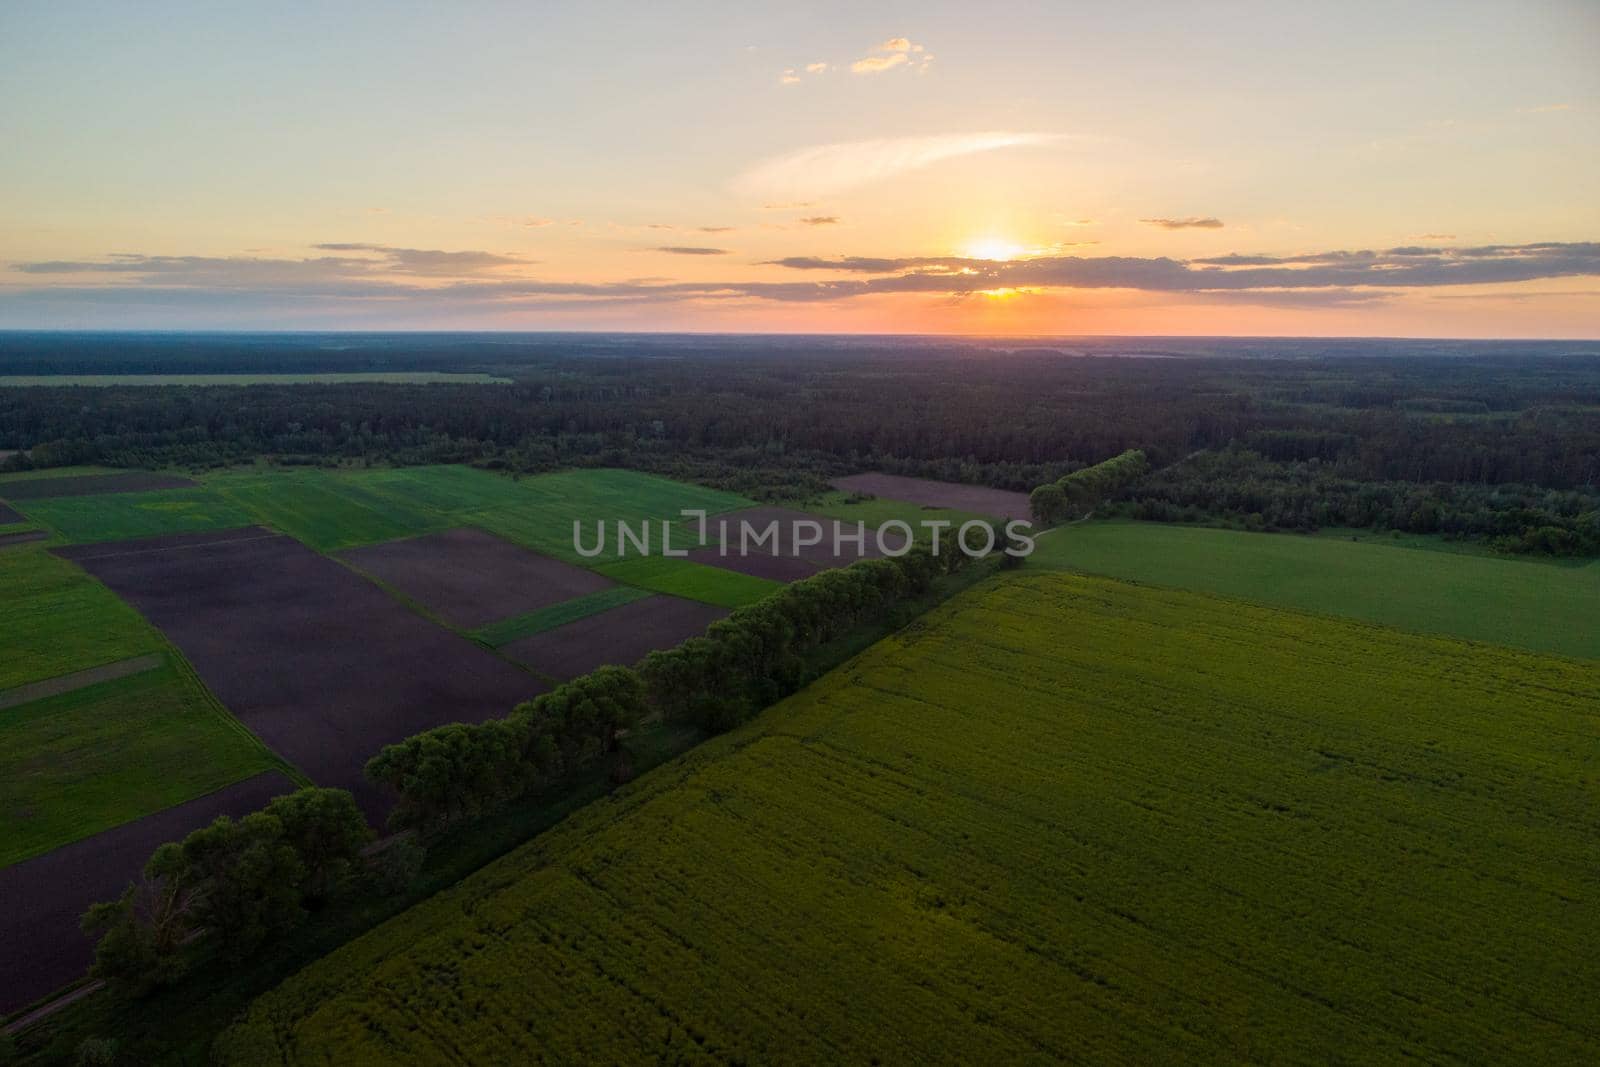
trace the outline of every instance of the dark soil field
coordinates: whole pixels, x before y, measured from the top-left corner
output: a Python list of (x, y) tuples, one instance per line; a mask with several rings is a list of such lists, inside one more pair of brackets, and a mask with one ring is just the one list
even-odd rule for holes
[(45, 539), (49, 535), (48, 531), (38, 530), (20, 532), (0, 535), (0, 549), (12, 545)]
[(8, 1014), (83, 976), (93, 957), (92, 943), (79, 930), (79, 918), (92, 903), (115, 900), (129, 883), (137, 880), (149, 856), (159, 845), (175, 840), (225, 814), (238, 818), (264, 806), (271, 798), (293, 791), (294, 785), (279, 772), (267, 772), (208, 795), (134, 821), (0, 870), (0, 945), (4, 945), (4, 964), (0, 966), (0, 1014)]
[(691, 637), (700, 635), (709, 624), (729, 614), (727, 609), (666, 595), (658, 595), (631, 602), (506, 645), (501, 652), (544, 674), (564, 681), (608, 664), (632, 665), (652, 650), (671, 648)]
[(925, 506), (944, 507), (1009, 519), (1029, 519), (1031, 514), (1027, 494), (985, 487), (878, 473), (866, 473), (833, 480), (832, 485), (844, 491), (909, 502)]
[(173, 489), (195, 487), (198, 483), (183, 477), (141, 472), (132, 472), (124, 474), (94, 475), (53, 478), (41, 478), (9, 482), (0, 487), (0, 491), (8, 500), (23, 500), (53, 497), (91, 495)]
[(351, 549), (339, 554), (342, 559), (421, 604), (451, 624), (467, 630), (607, 589), (616, 583), (592, 571), (529, 551), (476, 528), (459, 528), (438, 533)]
[(818, 568), (805, 559), (788, 556), (771, 555), (764, 552), (740, 555), (736, 546), (730, 549), (727, 555), (722, 555), (720, 547), (712, 546), (691, 550), (688, 558), (695, 562), (723, 568), (758, 577), (787, 583), (818, 574)]
[(289, 538), (255, 527), (221, 534), (201, 533), (58, 550), (94, 574), (168, 635), (225, 705), (269, 746), (319, 784), (350, 789), (370, 819), (381, 826), (390, 800), (364, 780), (361, 769), (383, 746), (440, 724), (497, 717), (546, 688), (525, 672), (406, 609), (372, 583)]

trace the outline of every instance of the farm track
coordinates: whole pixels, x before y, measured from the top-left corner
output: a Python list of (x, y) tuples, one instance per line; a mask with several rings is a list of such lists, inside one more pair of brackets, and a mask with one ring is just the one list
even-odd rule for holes
[(66, 693), (102, 682), (121, 678), (157, 667), (164, 661), (160, 654), (147, 654), (83, 670), (0, 692), (0, 709), (9, 708), (35, 700)]

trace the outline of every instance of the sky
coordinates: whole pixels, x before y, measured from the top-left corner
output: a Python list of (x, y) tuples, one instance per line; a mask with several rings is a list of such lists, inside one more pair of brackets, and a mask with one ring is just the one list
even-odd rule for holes
[(648, 330), (859, 333), (1600, 337), (1600, 0), (1255, 2), (853, 3), (196, 3), (9, 0), (0, 7), (0, 328)]

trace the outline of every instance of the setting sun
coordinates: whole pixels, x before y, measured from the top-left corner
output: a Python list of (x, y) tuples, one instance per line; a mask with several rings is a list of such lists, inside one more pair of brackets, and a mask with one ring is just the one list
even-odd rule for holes
[(1025, 249), (1022, 245), (1002, 238), (986, 237), (968, 242), (963, 249), (963, 254), (969, 258), (1000, 261), (1010, 260), (1024, 253)]

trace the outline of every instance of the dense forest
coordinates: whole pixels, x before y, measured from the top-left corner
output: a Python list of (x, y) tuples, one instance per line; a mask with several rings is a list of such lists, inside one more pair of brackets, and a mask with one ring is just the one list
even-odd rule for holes
[(227, 386), (0, 386), (0, 450), (25, 450), (6, 462), (13, 466), (97, 463), (118, 466), (205, 468), (270, 456), (288, 464), (464, 462), (524, 472), (573, 465), (628, 466), (688, 478), (770, 499), (812, 495), (838, 474), (871, 468), (1027, 491), (1130, 450), (1143, 450), (1153, 473), (1117, 494), (1137, 517), (1167, 521), (1239, 520), (1264, 528), (1372, 526), (1484, 540), (1511, 551), (1586, 554), (1600, 549), (1600, 354), (1576, 345), (1420, 342), (1084, 341), (997, 345), (905, 339), (565, 336), (224, 337), (143, 335), (115, 338), (19, 334), (0, 337), (0, 373), (489, 370), (515, 384), (314, 384)]

